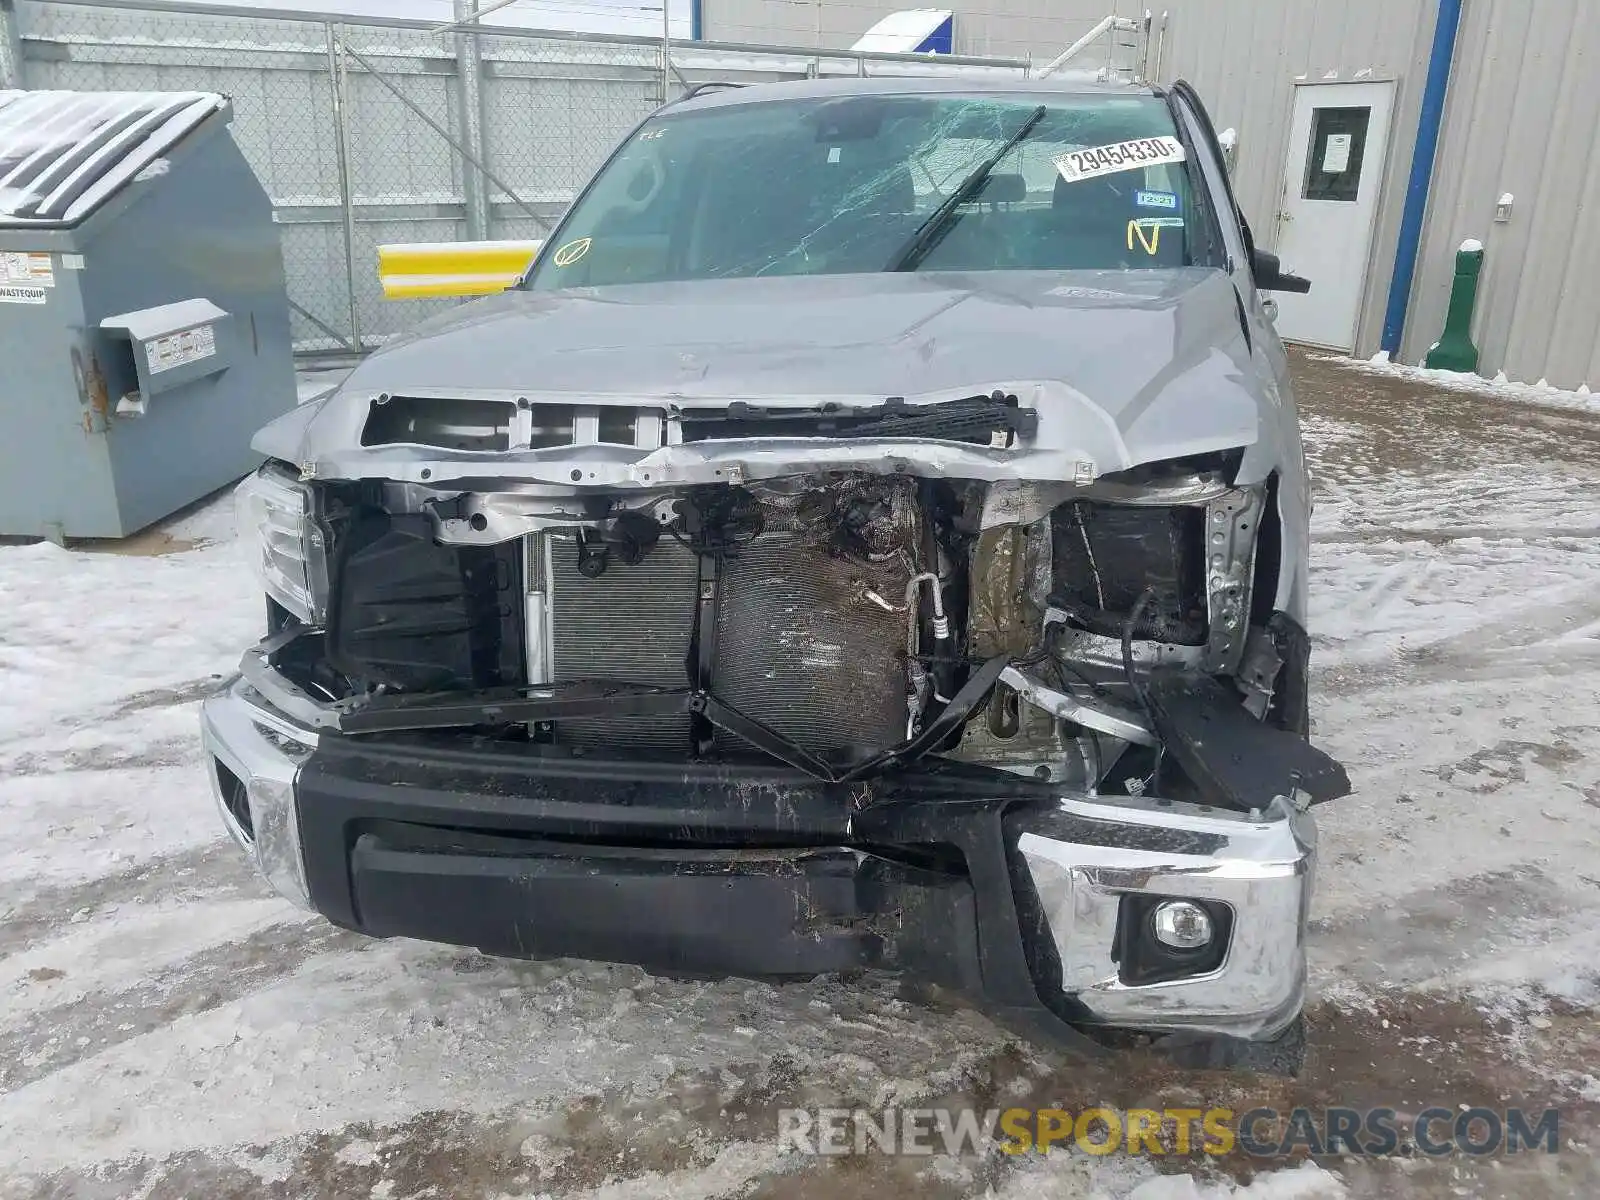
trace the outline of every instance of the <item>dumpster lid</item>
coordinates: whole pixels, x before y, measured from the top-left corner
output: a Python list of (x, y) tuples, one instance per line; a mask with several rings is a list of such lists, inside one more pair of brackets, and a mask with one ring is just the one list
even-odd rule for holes
[(132, 339), (144, 340), (214, 321), (230, 314), (204, 297), (187, 300), (107, 317), (100, 322), (101, 329), (127, 332)]
[(70, 226), (84, 219), (138, 174), (154, 167), (161, 155), (210, 115), (227, 105), (223, 96), (213, 93), (22, 91), (0, 91), (0, 228), (24, 226)]

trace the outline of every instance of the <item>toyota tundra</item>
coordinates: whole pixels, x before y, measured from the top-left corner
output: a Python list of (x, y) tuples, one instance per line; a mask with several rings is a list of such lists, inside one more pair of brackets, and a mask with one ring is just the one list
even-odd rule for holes
[(1308, 288), (1252, 242), (1209, 118), (1192, 88), (967, 78), (825, 80), (700, 89), (645, 118), (583, 189), (516, 286), (433, 319), (364, 361), (335, 392), (268, 425), (253, 443), (266, 462), (237, 491), (240, 525), (265, 596), (266, 628), (227, 690), (204, 704), (203, 734), (221, 818), (275, 890), (347, 929), (476, 947), (495, 956), (592, 958), (672, 974), (782, 979), (883, 969), (966, 997), (1002, 1024), (1088, 1054), (1142, 1042), (1212, 1065), (1292, 1060), (1300, 1043), (1316, 805), (1349, 792), (1345, 771), (1308, 742), (1308, 482), (1294, 402), (1267, 294)]

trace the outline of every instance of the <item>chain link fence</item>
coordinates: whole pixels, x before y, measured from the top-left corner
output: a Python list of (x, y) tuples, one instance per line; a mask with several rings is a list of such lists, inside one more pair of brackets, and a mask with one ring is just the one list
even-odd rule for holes
[(371, 348), (455, 300), (384, 300), (377, 275), (377, 247), (384, 243), (542, 238), (618, 140), (655, 107), (703, 81), (753, 82), (831, 75), (960, 73), (1024, 75), (1026, 61), (866, 54), (700, 42), (665, 45), (660, 40), (488, 27), (434, 31), (426, 23), (158, 0), (0, 0), (0, 79), (11, 88), (144, 91), (201, 90), (226, 94), (234, 103), (234, 136), (272, 198), (281, 233), (298, 352), (355, 352)]

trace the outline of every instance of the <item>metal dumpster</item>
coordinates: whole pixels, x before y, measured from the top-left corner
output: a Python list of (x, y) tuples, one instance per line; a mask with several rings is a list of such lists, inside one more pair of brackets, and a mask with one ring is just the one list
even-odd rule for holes
[(269, 200), (228, 131), (232, 110), (226, 98), (210, 93), (10, 92), (0, 92), (0, 534), (61, 538), (126, 536), (246, 474), (258, 460), (248, 447), (253, 432), (297, 402), (281, 244)]

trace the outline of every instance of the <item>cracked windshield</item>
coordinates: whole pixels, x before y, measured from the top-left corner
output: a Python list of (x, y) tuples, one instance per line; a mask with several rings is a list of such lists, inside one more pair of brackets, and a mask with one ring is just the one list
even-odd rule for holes
[(1220, 258), (1209, 217), (1191, 181), (1168, 106), (1159, 98), (1074, 94), (1040, 104), (1038, 98), (862, 96), (706, 108), (659, 117), (643, 126), (598, 176), (531, 273), (528, 286), (536, 290), (694, 279), (887, 271), (1114, 270), (1214, 265)]

